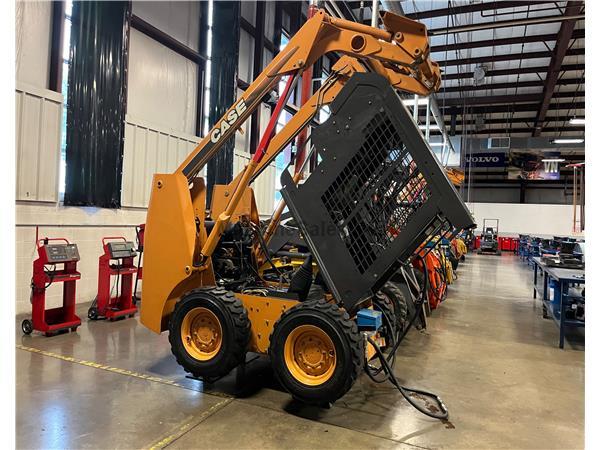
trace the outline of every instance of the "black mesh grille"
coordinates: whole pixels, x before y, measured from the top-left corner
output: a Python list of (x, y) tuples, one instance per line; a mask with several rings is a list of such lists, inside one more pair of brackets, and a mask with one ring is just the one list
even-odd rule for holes
[(376, 259), (405, 228), (411, 217), (431, 196), (425, 180), (386, 114), (379, 112), (369, 123), (363, 131), (366, 138), (360, 150), (351, 160), (322, 196), (322, 200), (330, 216), (361, 274), (368, 270)]

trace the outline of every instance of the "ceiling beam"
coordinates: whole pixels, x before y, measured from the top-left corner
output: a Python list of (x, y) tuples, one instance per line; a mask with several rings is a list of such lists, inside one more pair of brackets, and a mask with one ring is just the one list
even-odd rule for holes
[[(519, 123), (532, 124), (535, 118), (536, 117), (514, 117), (509, 119), (504, 117), (505, 118), (484, 118), (484, 125), (497, 124), (506, 124), (504, 125)], [(475, 117), (470, 116), (467, 120), (457, 120), (456, 125), (458, 127), (462, 127), (465, 122), (468, 126), (476, 123)], [(568, 117), (566, 116), (556, 117), (552, 117), (552, 122), (567, 123), (572, 116)], [(423, 123), (425, 119), (424, 116), (420, 116), (419, 120)], [(578, 126), (571, 126), (570, 129), (578, 130)]]
[[(446, 107), (453, 106), (462, 106), (465, 101), (470, 105), (487, 105), (502, 104), (525, 103), (538, 101), (540, 97), (539, 93), (534, 93), (530, 94), (485, 96), (479, 97), (470, 97), (466, 98), (462, 97), (456, 98), (447, 98), (441, 101)], [(573, 99), (579, 97), (585, 97), (585, 91), (578, 91), (572, 92), (566, 91), (564, 92), (558, 92), (554, 94), (554, 98), (566, 98)]]
[[(525, 104), (488, 105), (483, 105), (472, 107), (468, 107), (467, 114), (473, 114), (497, 113), (510, 112), (522, 112), (537, 111), (539, 107), (539, 103), (527, 103)], [(564, 102), (562, 103), (551, 103), (548, 109), (551, 110), (568, 110), (585, 109), (585, 102)], [(452, 108), (456, 108), (456, 106), (444, 106), (440, 104), (439, 107), (443, 110), (449, 110)], [(459, 114), (462, 114), (462, 106), (459, 109)], [(450, 113), (446, 112), (447, 116)]]
[[(546, 65), (541, 67), (527, 67), (507, 69), (492, 70), (486, 71), (486, 77), (509, 75), (514, 75), (528, 73), (544, 73), (548, 72), (548, 68)], [(452, 80), (473, 78), (473, 72), (458, 72), (460, 73), (446, 74), (442, 75), (442, 80)], [(561, 66), (560, 71), (580, 71), (585, 70), (585, 64), (568, 64)]]
[[(572, 36), (573, 31), (576, 24), (576, 20), (567, 20), (562, 22), (558, 35), (554, 51), (545, 79), (546, 80), (544, 88), (542, 101), (539, 107), (532, 136), (539, 136), (547, 112), (552, 98), (557, 81), (563, 68), (563, 60), (567, 53)], [(579, 13), (583, 5), (583, 1), (569, 1), (565, 10), (564, 16), (571, 16)]]
[(432, 36), (452, 34), (503, 28), (511, 28), (521, 26), (560, 22), (568, 22), (585, 19), (585, 14), (574, 14), (568, 13), (563, 15), (555, 15), (512, 20), (494, 21), (449, 27), (430, 29), (427, 35)]
[[(512, 180), (504, 178), (505, 179), (471, 179), (471, 186), (476, 186), (485, 187), (491, 189), (519, 189), (524, 180)], [(559, 180), (526, 180), (527, 185), (527, 189), (541, 189), (564, 190), (566, 185), (564, 184), (571, 180), (564, 179), (564, 177)], [(465, 177), (464, 183), (466, 186), (469, 182), (469, 178)], [(571, 185), (566, 187), (570, 189)]]
[[(472, 85), (448, 87), (442, 88), (438, 93), (438, 99), (442, 101), (439, 96), (447, 93), (466, 92), (482, 90), (508, 89), (526, 87), (544, 87), (544, 80), (532, 80), (530, 81), (519, 81), (519, 83), (514, 82), (504, 83), (495, 83), (476, 85)], [(565, 86), (570, 85), (585, 84), (584, 80), (580, 78), (568, 78), (558, 80), (557, 84)]]
[[(531, 59), (552, 58), (554, 52), (548, 51), (537, 51), (535, 52), (500, 54), (495, 54), (478, 57), (465, 58), (436, 61), (442, 69), (447, 66), (455, 66), (498, 62), (501, 61), (526, 60)], [(576, 56), (585, 55), (585, 48), (572, 48), (566, 51), (566, 56)]]
[(405, 15), (409, 18), (415, 20), (419, 20), (436, 17), (443, 17), (455, 14), (463, 14), (477, 12), (523, 7), (527, 7), (528, 3), (532, 5), (536, 5), (549, 3), (550, 2), (538, 1), (527, 2), (519, 1), (490, 1), (492, 2), (478, 3), (469, 5), (446, 8), (436, 9), (425, 11), (418, 11)]
[[(526, 133), (530, 133), (534, 129), (531, 127), (525, 127), (503, 128), (486, 128), (478, 130), (478, 129), (469, 127), (468, 131), (469, 135), (484, 134), (503, 134)], [(569, 131), (578, 132), (583, 136), (585, 132), (585, 127), (550, 127), (546, 128), (542, 128), (542, 132), (546, 133), (569, 132)], [(457, 128), (456, 134), (461, 134), (463, 128)]]
[(208, 57), (198, 52), (169, 35), (138, 16), (132, 14), (131, 19), (131, 27), (139, 31), (189, 60), (194, 62), (197, 64), (202, 64)]
[[(451, 52), (475, 48), (493, 47), (516, 44), (540, 42), (551, 42), (556, 41), (557, 37), (556, 32), (551, 34), (547, 34), (520, 36), (516, 37), (474, 41), (457, 42), (446, 45), (437, 45), (431, 47), (431, 53), (446, 52)], [(579, 30), (574, 30), (572, 38), (575, 39), (581, 39), (585, 38), (585, 29), (577, 29)]]

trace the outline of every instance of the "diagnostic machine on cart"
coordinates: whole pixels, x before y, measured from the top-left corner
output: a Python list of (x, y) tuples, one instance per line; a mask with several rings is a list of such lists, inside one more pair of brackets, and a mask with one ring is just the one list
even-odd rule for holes
[[(88, 311), (88, 318), (92, 320), (103, 318), (111, 320), (127, 316), (133, 317), (138, 308), (133, 304), (133, 278), (138, 270), (134, 263), (134, 258), (138, 255), (134, 247), (134, 243), (121, 236), (116, 237), (104, 237), (102, 241), (104, 252), (99, 258), (98, 285), (98, 292), (96, 298)], [(114, 275), (114, 281), (111, 288), (111, 280)], [(113, 291), (117, 292), (113, 297)]]
[[(77, 263), (80, 259), (77, 245), (64, 238), (47, 238), (36, 240), (38, 257), (33, 263), (33, 273), (31, 285), (32, 320), (26, 319), (21, 324), (23, 333), (30, 334), (34, 330), (42, 332), (47, 336), (66, 330), (76, 331), (81, 322), (80, 318), (75, 313), (76, 291), (76, 282), (82, 277), (77, 270)], [(46, 292), (51, 284), (62, 283), (63, 287), (62, 306), (46, 310)], [(62, 265), (62, 268), (57, 268), (57, 265)]]

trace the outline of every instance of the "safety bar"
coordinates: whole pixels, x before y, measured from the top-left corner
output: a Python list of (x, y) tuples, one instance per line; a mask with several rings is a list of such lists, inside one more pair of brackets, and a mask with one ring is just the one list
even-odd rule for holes
[(47, 242), (52, 241), (63, 241), (67, 243), (67, 244), (71, 244), (70, 243), (66, 238), (50, 238), (46, 237), (46, 238), (39, 239), (36, 244), (38, 248), (42, 247), (40, 245), (41, 242), (44, 242), (44, 246)]
[(108, 240), (122, 240), (127, 243), (127, 239), (125, 237), (121, 236), (108, 236), (110, 237), (106, 237), (102, 238), (102, 242), (103, 246), (106, 245), (105, 241)]

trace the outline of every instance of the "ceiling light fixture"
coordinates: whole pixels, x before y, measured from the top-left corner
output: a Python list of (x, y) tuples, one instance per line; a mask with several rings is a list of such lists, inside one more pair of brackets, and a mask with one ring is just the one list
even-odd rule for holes
[[(431, 131), (436, 130), (440, 130), (439, 126), (436, 124), (430, 124), (429, 129)], [(422, 130), (426, 130), (426, 125), (419, 125), (419, 129)]]
[(542, 162), (565, 162), (565, 159), (561, 158), (552, 158), (548, 159), (542, 159)]
[[(413, 107), (415, 103), (415, 100), (413, 99), (404, 99), (402, 101), (405, 106), (409, 106)], [(417, 101), (418, 106), (423, 106), (428, 104), (428, 99), (426, 98), (419, 98)]]
[(584, 142), (584, 138), (556, 138), (558, 139), (553, 139), (551, 142), (554, 144), (579, 144)]
[(585, 125), (585, 118), (578, 118), (574, 117), (569, 120), (569, 124), (572, 125)]

